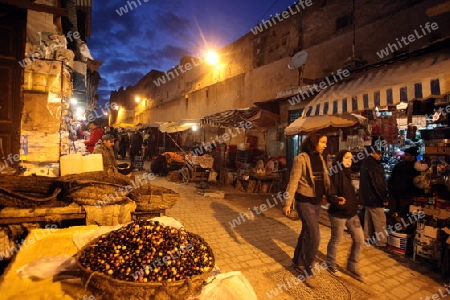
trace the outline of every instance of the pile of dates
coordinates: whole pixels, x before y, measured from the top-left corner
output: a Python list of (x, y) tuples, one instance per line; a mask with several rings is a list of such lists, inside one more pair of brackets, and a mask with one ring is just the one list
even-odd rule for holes
[(80, 253), (79, 262), (86, 270), (100, 272), (119, 280), (134, 282), (171, 282), (186, 279), (210, 271), (214, 265), (214, 258), (211, 248), (199, 237), (183, 230), (163, 225), (156, 221), (146, 220), (140, 220), (131, 223), (124, 227), (101, 236)]

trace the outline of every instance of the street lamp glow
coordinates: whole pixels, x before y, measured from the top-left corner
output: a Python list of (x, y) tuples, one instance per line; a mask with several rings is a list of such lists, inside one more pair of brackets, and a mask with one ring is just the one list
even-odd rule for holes
[(135, 97), (135, 101), (138, 103), (139, 103), (141, 99), (139, 98), (141, 97)]
[(212, 65), (216, 65), (218, 61), (219, 57), (218, 54), (213, 51), (208, 51), (205, 56), (205, 59), (208, 64)]

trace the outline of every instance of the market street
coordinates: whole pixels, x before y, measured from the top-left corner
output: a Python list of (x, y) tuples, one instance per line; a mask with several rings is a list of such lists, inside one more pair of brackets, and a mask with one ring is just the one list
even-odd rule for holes
[[(197, 194), (194, 182), (185, 185), (168, 181), (163, 177), (156, 177), (153, 184), (173, 189), (181, 194), (180, 201), (171, 209), (166, 211), (167, 215), (180, 221), (187, 230), (198, 234), (204, 238), (213, 249), (217, 265), (223, 272), (241, 271), (251, 283), (259, 299), (296, 299), (272, 278), (288, 269), (291, 264), (291, 258), (297, 240), (301, 222), (292, 220), (283, 215), (280, 206), (269, 208), (260, 214), (254, 213), (251, 219), (241, 219), (241, 224), (234, 223), (234, 228), (230, 225), (245, 213), (250, 216), (249, 210), (264, 203), (272, 198), (271, 194), (262, 195), (241, 193), (230, 186), (211, 187), (225, 192), (225, 199), (207, 197)], [(345, 287), (354, 286), (371, 293), (370, 297), (366, 294), (353, 295), (352, 299), (414, 299), (431, 299), (436, 294), (442, 298), (448, 293), (445, 289), (444, 283), (437, 272), (432, 271), (431, 265), (423, 261), (414, 262), (409, 258), (402, 258), (377, 249), (371, 246), (365, 246), (362, 253), (361, 270), (366, 278), (364, 285), (344, 273), (338, 280)], [(292, 283), (292, 288), (304, 293), (302, 299), (351, 299), (343, 294), (336, 293), (340, 289), (328, 285), (334, 277), (324, 270), (319, 276), (319, 281), (322, 285), (315, 291), (304, 287), (299, 289)], [(346, 258), (351, 246), (351, 238), (346, 234), (339, 247), (337, 258), (339, 267), (346, 266)], [(319, 249), (321, 258), (326, 254), (326, 247), (330, 234), (330, 228), (321, 225), (321, 241)], [(297, 276), (294, 272), (291, 277)], [(305, 291), (310, 293), (305, 296)]]

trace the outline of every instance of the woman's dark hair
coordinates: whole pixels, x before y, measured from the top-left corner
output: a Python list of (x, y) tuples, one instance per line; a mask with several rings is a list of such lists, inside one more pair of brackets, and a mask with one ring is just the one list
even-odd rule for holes
[(301, 151), (310, 154), (314, 152), (319, 141), (321, 137), (328, 136), (324, 133), (318, 132), (311, 132), (302, 143), (301, 146)]
[(335, 157), (334, 163), (332, 164), (338, 164), (339, 162), (342, 163), (343, 161), (343, 159), (346, 153), (350, 152), (351, 151), (344, 149), (346, 150), (342, 150), (338, 151)]

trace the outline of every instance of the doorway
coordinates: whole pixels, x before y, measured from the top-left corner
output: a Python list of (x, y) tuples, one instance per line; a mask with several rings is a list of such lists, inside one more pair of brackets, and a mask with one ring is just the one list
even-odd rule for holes
[(23, 70), (19, 63), (24, 57), (27, 11), (13, 6), (0, 4), (0, 92), (0, 153), (3, 163), (6, 158), (6, 164), (12, 167), (16, 167), (18, 163), (14, 157), (18, 157), (20, 146), (20, 133), (21, 113), (23, 105), (23, 100), (21, 90), (23, 74)]

